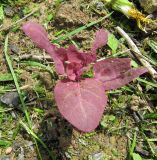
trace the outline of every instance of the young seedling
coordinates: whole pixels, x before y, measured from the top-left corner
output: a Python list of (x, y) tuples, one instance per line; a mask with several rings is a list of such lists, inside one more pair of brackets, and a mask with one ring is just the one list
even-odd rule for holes
[[(28, 22), (23, 25), (22, 29), (26, 35), (30, 37), (35, 44), (42, 49), (44, 49), (52, 58), (55, 64), (56, 71), (59, 75), (63, 75), (65, 77), (63, 80), (59, 80), (56, 85), (54, 91), (55, 99), (59, 110), (63, 117), (79, 130), (85, 132), (89, 132), (94, 130), (98, 126), (104, 111), (105, 107), (107, 103), (107, 97), (104, 90), (116, 89), (122, 86), (127, 84), (135, 78), (144, 73), (147, 72), (147, 68), (137, 68), (133, 69), (130, 64), (131, 60), (128, 58), (113, 58), (107, 59), (96, 63), (96, 50), (106, 44), (108, 39), (108, 32), (102, 29), (96, 32), (96, 37), (94, 42), (89, 53), (78, 51), (76, 47), (71, 44), (67, 49), (63, 48), (59, 48), (53, 44), (48, 40), (48, 35), (42, 26), (34, 22)], [(81, 76), (85, 71), (89, 70), (89, 65), (93, 64), (94, 76), (93, 78), (82, 78)]]

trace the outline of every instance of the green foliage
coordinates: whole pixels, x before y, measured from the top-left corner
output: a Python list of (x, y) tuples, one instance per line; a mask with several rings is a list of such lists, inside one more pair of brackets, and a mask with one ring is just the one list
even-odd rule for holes
[(11, 145), (12, 144), (8, 141), (2, 140), (0, 140), (0, 147), (7, 147)]
[(113, 53), (116, 53), (118, 46), (119, 42), (117, 38), (112, 34), (110, 34), (108, 38), (108, 43), (107, 43), (110, 48), (111, 48)]
[(150, 40), (149, 42), (148, 40), (148, 44), (155, 53), (157, 53), (157, 42), (156, 42), (152, 40)]
[(134, 152), (135, 150), (136, 145), (137, 141), (137, 135), (135, 131), (134, 136), (132, 142), (129, 149), (129, 160), (142, 160), (142, 157), (138, 154)]
[(4, 15), (3, 6), (1, 4), (0, 9), (0, 20), (1, 22), (4, 18)]
[(134, 136), (132, 142), (129, 149), (129, 158), (131, 158), (134, 152), (136, 145), (137, 135), (135, 131)]
[(114, 115), (104, 115), (102, 119), (100, 124), (102, 128), (107, 128), (109, 124), (115, 122), (116, 118)]
[(132, 154), (133, 160), (142, 160), (142, 158), (139, 154), (135, 153)]
[(92, 26), (101, 22), (112, 15), (113, 12), (111, 12), (111, 13), (106, 15), (106, 16), (102, 18), (102, 17), (95, 21), (93, 21), (87, 24), (76, 29), (72, 31), (67, 33), (66, 35), (62, 36), (62, 35), (57, 38), (57, 39), (52, 41), (52, 43), (57, 43), (61, 41), (67, 39), (65, 38), (69, 38), (77, 34), (83, 30), (84, 30)]
[(54, 73), (50, 66), (46, 66), (38, 62), (32, 61), (23, 61), (22, 63), (28, 66), (30, 66), (40, 68), (47, 71), (48, 71), (53, 77)]
[(3, 73), (5, 74), (0, 73), (0, 82), (8, 81), (12, 81), (13, 79), (12, 75), (9, 73)]
[(150, 114), (146, 114), (145, 117), (147, 119), (157, 119), (157, 113), (148, 113)]

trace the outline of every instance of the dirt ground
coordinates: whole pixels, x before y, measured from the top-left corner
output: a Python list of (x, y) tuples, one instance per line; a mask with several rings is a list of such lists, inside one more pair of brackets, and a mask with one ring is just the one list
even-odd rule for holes
[[(130, 146), (132, 146), (136, 131), (136, 143), (134, 151), (139, 154), (145, 159), (156, 159), (156, 156), (151, 151), (157, 151), (156, 144), (151, 142), (147, 143), (148, 137), (152, 134), (155, 136), (157, 134), (155, 125), (147, 125), (155, 122), (140, 119), (138, 114), (143, 115), (148, 111), (148, 107), (153, 106), (152, 109), (155, 113), (156, 102), (152, 100), (145, 101), (145, 97), (141, 93), (140, 88), (148, 97), (150, 92), (156, 95), (156, 90), (150, 85), (145, 86), (136, 80), (127, 87), (108, 93), (108, 104), (101, 122), (98, 128), (94, 131), (90, 133), (81, 133), (68, 123), (60, 114), (55, 103), (53, 92), (54, 87), (58, 78), (55, 72), (51, 74), (39, 66), (24, 63), (30, 59), (20, 60), (23, 55), (45, 55), (45, 52), (37, 48), (28, 37), (25, 36), (21, 29), (22, 24), (29, 20), (32, 20), (42, 24), (46, 29), (49, 35), (49, 39), (54, 40), (63, 35), (89, 23), (107, 15), (111, 10), (105, 7), (97, 10), (95, 1), (85, 0), (65, 0), (67, 1), (60, 0), (56, 1), (50, 0), (43, 1), (38, 0), (36, 1), (27, 1), (12, 5), (8, 3), (4, 5), (5, 11), (5, 17), (2, 23), (3, 30), (0, 34), (0, 75), (10, 72), (4, 54), (4, 42), (7, 34), (9, 36), (8, 51), (12, 61), (14, 70), (16, 74), (29, 115), (32, 122), (32, 130), (46, 145), (49, 150), (53, 155), (54, 159), (61, 160), (125, 160), (129, 160)], [(15, 105), (9, 101), (9, 104), (0, 103), (0, 160), (34, 160), (39, 159), (39, 152), (43, 160), (48, 160), (52, 159), (47, 151), (39, 141), (35, 145), (32, 134), (20, 124), (21, 120), (25, 122), (24, 115), (20, 107), (21, 106), (18, 95), (17, 96), (14, 82), (11, 78), (0, 82), (0, 96), (8, 97), (14, 101)], [(76, 44), (82, 50), (89, 51), (94, 38), (96, 30), (100, 28), (104, 28), (115, 35), (121, 42), (118, 47), (118, 51), (121, 52), (127, 49), (123, 39), (116, 33), (114, 27), (120, 25), (125, 28), (131, 33), (138, 46), (142, 46), (144, 43), (142, 39), (148, 38), (151, 33), (145, 34), (137, 28), (136, 22), (132, 21), (130, 22), (126, 17), (119, 13), (115, 13), (110, 17), (93, 26), (83, 30), (72, 37), (68, 37), (64, 40), (59, 41), (57, 45), (66, 47), (70, 44)], [(105, 47), (98, 51), (98, 57), (108, 56), (112, 56), (111, 51), (109, 47)], [(10, 25), (36, 9), (40, 8), (27, 18), (15, 25), (10, 27)], [(37, 62), (46, 66), (50, 66), (54, 72), (54, 67), (51, 61), (44, 59)], [(155, 40), (156, 35), (152, 34), (151, 38)], [(136, 112), (136, 106), (138, 106), (138, 112)], [(16, 94), (8, 95), (10, 92)], [(15, 96), (18, 100), (16, 102), (15, 103)], [(132, 106), (132, 101), (136, 102)], [(6, 29), (9, 25), (10, 29)], [(8, 112), (7, 108), (11, 108)], [(39, 149), (37, 152), (37, 144)], [(125, 19), (123, 23), (120, 22)], [(126, 53), (124, 56), (128, 56)], [(150, 148), (153, 146), (152, 150)]]

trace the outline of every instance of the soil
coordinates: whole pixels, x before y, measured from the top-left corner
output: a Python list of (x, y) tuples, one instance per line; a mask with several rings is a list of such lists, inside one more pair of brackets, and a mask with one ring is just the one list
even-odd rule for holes
[[(10, 28), (10, 30), (4, 30), (2, 34), (0, 34), (0, 73), (5, 73), (9, 72), (8, 66), (5, 60), (4, 53), (4, 45), (5, 35), (9, 34), (9, 41), (8, 52), (13, 61), (13, 67), (16, 72), (21, 87), (26, 87), (22, 91), (25, 102), (30, 114), (30, 118), (33, 124), (33, 130), (42, 140), (47, 146), (57, 160), (89, 160), (124, 160), (128, 159), (129, 147), (129, 143), (133, 138), (134, 129), (139, 130), (132, 114), (135, 111), (130, 111), (129, 97), (131, 99), (133, 95), (128, 91), (128, 95), (123, 95), (122, 100), (116, 96), (119, 94), (112, 95), (112, 100), (109, 95), (109, 104), (104, 114), (105, 115), (111, 115), (116, 117), (115, 122), (107, 121), (107, 127), (104, 128), (100, 125), (94, 132), (88, 133), (81, 133), (69, 124), (59, 113), (56, 106), (52, 90), (53, 90), (58, 78), (56, 74), (52, 77), (52, 75), (40, 68), (28, 66), (17, 60), (15, 60), (16, 58), (26, 54), (41, 55), (45, 55), (44, 51), (36, 48), (29, 38), (24, 35), (20, 29), (22, 24), (29, 20), (34, 20), (44, 25), (49, 34), (49, 38), (53, 40), (58, 36), (59, 32), (64, 33), (71, 31), (79, 27), (96, 20), (101, 16), (105, 16), (106, 13), (102, 10), (92, 10), (95, 6), (93, 1), (76, 0), (58, 1), (46, 0), (48, 1), (37, 1), (25, 2), (19, 5), (5, 5), (10, 8), (6, 10), (8, 17), (7, 15), (3, 21), (2, 25), (6, 27), (12, 24), (13, 19), (18, 19), (31, 11), (36, 7), (40, 7), (39, 11), (33, 14), (21, 23)], [(7, 157), (11, 160), (32, 160), (39, 159), (38, 153), (34, 142), (31, 135), (19, 124), (19, 120), (24, 120), (22, 111), (14, 107), (11, 111), (0, 114), (0, 136), (10, 144), (0, 148), (0, 158), (1, 160)], [(95, 31), (99, 28), (105, 28), (114, 33), (114, 14), (113, 18), (105, 20), (94, 26), (82, 31), (73, 37), (72, 40), (76, 42), (80, 49), (85, 50), (89, 50), (95, 35)], [(10, 81), (8, 82), (0, 82), (0, 86), (4, 92), (7, 90), (11, 91), (15, 89), (14, 81)], [(41, 156), (43, 160), (47, 160), (51, 159), (46, 151), (40, 143), (38, 143)], [(72, 44), (71, 38), (67, 39), (58, 43), (58, 45), (67, 47), (67, 45)], [(54, 67), (46, 59), (39, 63), (44, 64)], [(6, 150), (10, 145), (12, 148), (12, 152), (6, 155)], [(98, 54), (99, 58), (106, 49), (103, 48)], [(0, 104), (3, 108), (7, 109), (8, 104)], [(141, 145), (137, 144), (141, 148), (143, 148), (144, 143), (141, 139)], [(106, 55), (110, 55), (110, 53), (106, 51)], [(5, 94), (0, 92), (1, 96)], [(53, 17), (49, 19), (50, 15)], [(118, 47), (121, 48), (122, 44)], [(114, 107), (118, 104), (117, 108)], [(11, 10), (9, 14), (9, 9)]]

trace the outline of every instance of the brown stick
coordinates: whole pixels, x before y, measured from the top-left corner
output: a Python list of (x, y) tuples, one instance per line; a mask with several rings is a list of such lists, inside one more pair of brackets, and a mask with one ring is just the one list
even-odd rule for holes
[(157, 78), (157, 73), (156, 71), (146, 59), (141, 53), (140, 51), (132, 40), (124, 30), (118, 26), (117, 28), (116, 26), (116, 29), (121, 36), (126, 40), (130, 48), (134, 53), (134, 54), (139, 61), (140, 61), (142, 65), (146, 67), (148, 70), (148, 71), (153, 78)]

